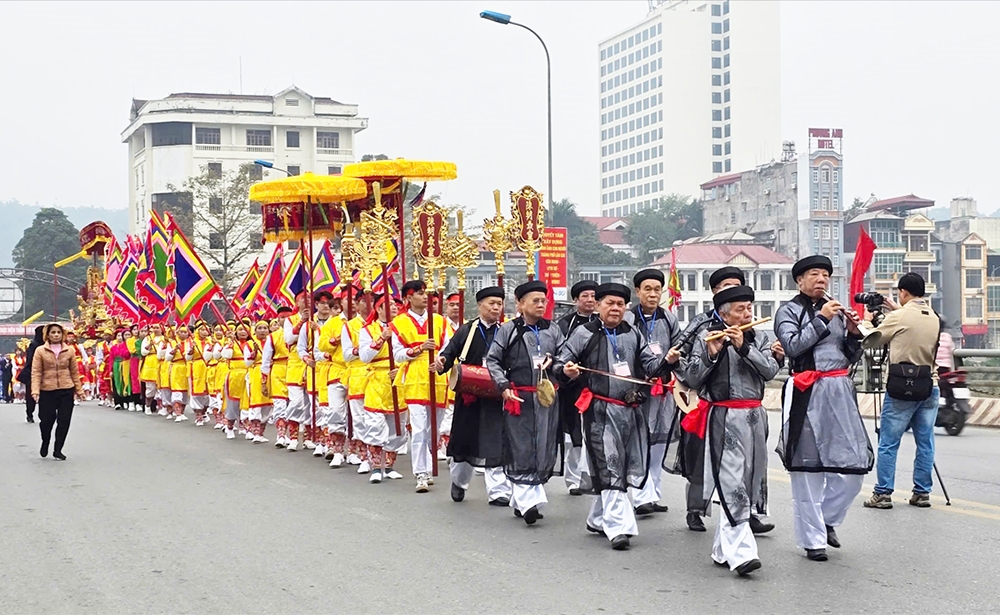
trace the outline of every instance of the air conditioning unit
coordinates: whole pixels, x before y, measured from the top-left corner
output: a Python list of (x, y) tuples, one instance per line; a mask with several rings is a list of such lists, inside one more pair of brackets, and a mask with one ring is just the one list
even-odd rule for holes
[(765, 189), (764, 192), (765, 195), (769, 195), (771, 192), (771, 190), (769, 189)]
[(728, 202), (731, 200), (730, 196), (728, 195), (727, 194), (724, 198), (725, 201)]
[(797, 183), (792, 183), (790, 187), (791, 190), (796, 190), (797, 188)]

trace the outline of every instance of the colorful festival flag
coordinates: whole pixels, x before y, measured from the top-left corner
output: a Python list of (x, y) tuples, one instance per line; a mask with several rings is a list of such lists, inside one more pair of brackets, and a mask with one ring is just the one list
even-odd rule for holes
[(241, 310), (246, 303), (254, 287), (261, 276), (258, 261), (256, 258), (240, 283), (235, 292), (231, 303), (237, 313)]
[(669, 297), (668, 302), (668, 309), (673, 312), (679, 305), (681, 301), (681, 291), (676, 260), (676, 249), (671, 249), (671, 268), (670, 266), (667, 288)]
[(301, 243), (299, 247), (295, 252), (289, 266), (282, 277), (276, 296), (270, 297), (281, 304), (294, 309), (295, 307), (295, 297), (305, 289), (305, 276), (306, 274), (304, 252)]
[(319, 251), (314, 262), (312, 274), (313, 287), (315, 292), (325, 290), (333, 293), (339, 286), (341, 282), (333, 254), (332, 246), (329, 240), (324, 240), (322, 247)]
[(279, 289), (283, 275), (283, 245), (279, 243), (266, 266), (245, 300), (238, 313), (241, 318), (252, 314), (259, 317), (272, 317), (276, 312), (275, 298)]
[(175, 282), (174, 297), (174, 309), (179, 322), (187, 322), (191, 316), (200, 314), (201, 310), (216, 294), (221, 292), (216, 282), (181, 230), (174, 221), (169, 220), (169, 229), (172, 234), (172, 245), (171, 252)]

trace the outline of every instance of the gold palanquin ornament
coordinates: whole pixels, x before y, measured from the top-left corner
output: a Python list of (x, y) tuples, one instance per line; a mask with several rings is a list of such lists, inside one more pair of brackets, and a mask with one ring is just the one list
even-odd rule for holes
[(542, 234), (544, 230), (544, 221), (545, 209), (543, 203), (543, 195), (529, 186), (524, 186), (520, 191), (510, 193), (511, 205), (511, 215), (514, 223), (513, 236), (515, 245), (526, 254), (526, 268), (529, 278), (534, 275), (535, 265), (535, 254), (542, 246)]
[(301, 175), (260, 182), (250, 187), (250, 200), (261, 203), (264, 241), (272, 242), (302, 239), (311, 231), (314, 237), (332, 239), (340, 234), (344, 223), (344, 202), (364, 198), (367, 194), (367, 186), (364, 181), (354, 178), (306, 173)]
[(484, 219), (483, 230), (483, 236), (487, 249), (494, 253), (496, 272), (501, 279), (505, 274), (505, 255), (513, 250), (515, 246), (513, 242), (514, 222), (505, 218), (501, 210), (501, 199), (500, 190), (493, 190), (495, 209), (495, 217)]
[(448, 221), (444, 210), (435, 201), (426, 201), (414, 209), (411, 226), (415, 241), (414, 250), (419, 266), (429, 273), (429, 279), (433, 282), (433, 273), (447, 266), (445, 252), (448, 230)]

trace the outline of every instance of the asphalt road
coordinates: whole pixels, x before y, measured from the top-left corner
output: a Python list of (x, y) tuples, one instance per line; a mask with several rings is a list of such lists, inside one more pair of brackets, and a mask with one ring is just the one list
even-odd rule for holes
[[(935, 495), (933, 509), (921, 510), (905, 505), (913, 447), (908, 441), (902, 448), (896, 507), (890, 511), (863, 510), (860, 497), (839, 532), (843, 545), (826, 563), (808, 562), (793, 543), (788, 478), (771, 455), (770, 511), (778, 529), (758, 541), (764, 566), (752, 579), (740, 579), (709, 561), (714, 518), (706, 535), (689, 532), (682, 521), (683, 482), (667, 476), (664, 499), (672, 512), (640, 521), (640, 533), (629, 552), (612, 552), (606, 539), (586, 533), (584, 523), (591, 496), (568, 497), (559, 477), (549, 483), (546, 518), (530, 529), (507, 510), (487, 506), (481, 480), (477, 477), (464, 504), (450, 502), (445, 466), (431, 494), (415, 495), (411, 478), (371, 486), (351, 469), (334, 470), (302, 452), (291, 453), (241, 440), (226, 441), (219, 431), (86, 405), (77, 407), (63, 462), (39, 458), (37, 426), (24, 424), (22, 405), (0, 407), (0, 613), (379, 613), (807, 613), (1000, 612), (1000, 431), (971, 429), (960, 437), (938, 436), (938, 463), (955, 504), (949, 508)], [(779, 420), (772, 414), (772, 440)]]

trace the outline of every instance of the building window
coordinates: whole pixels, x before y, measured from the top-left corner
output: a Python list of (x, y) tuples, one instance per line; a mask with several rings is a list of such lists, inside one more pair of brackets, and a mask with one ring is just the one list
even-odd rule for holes
[(322, 149), (340, 149), (339, 138), (339, 132), (317, 132), (317, 148)]
[(721, 139), (722, 137), (722, 128), (718, 127), (713, 127), (712, 130), (712, 137), (716, 139)]
[(987, 312), (994, 313), (1000, 312), (1000, 285), (990, 285), (987, 290), (988, 303), (987, 308)]
[(252, 249), (260, 249), (263, 245), (263, 235), (260, 231), (249, 232), (249, 247)]
[(830, 170), (827, 166), (821, 169), (821, 183), (830, 183)]
[(216, 250), (223, 249), (225, 245), (223, 234), (218, 232), (214, 232), (209, 235), (209, 244), (210, 249)]
[(730, 214), (730, 224), (735, 225), (736, 223), (736, 215), (735, 211), (731, 211)]
[(209, 210), (210, 214), (215, 215), (223, 215), (223, 203), (222, 198), (218, 197), (209, 197)]
[(965, 260), (982, 260), (982, 246), (976, 245), (966, 245), (965, 248)]
[(769, 318), (773, 317), (773, 302), (765, 302), (757, 305), (756, 310), (757, 314), (755, 316), (758, 318)]
[(579, 280), (584, 281), (592, 281), (599, 282), (600, 278), (600, 272), (581, 272), (579, 275)]
[(715, 156), (721, 156), (722, 154), (722, 145), (720, 144), (716, 144), (712, 146), (713, 154)]
[(256, 147), (271, 147), (271, 131), (268, 129), (247, 129), (246, 134), (246, 142), (247, 146)]
[[(873, 265), (876, 279), (887, 280), (892, 280), (895, 275), (902, 272), (903, 254), (874, 254)], [(880, 245), (876, 240), (876, 245)]]
[(982, 288), (982, 270), (978, 269), (974, 269), (965, 271), (965, 283), (966, 289), (973, 289), (978, 290)]
[(291, 176), (295, 176), (300, 175), (301, 171), (300, 166), (296, 165), (290, 165), (287, 167), (288, 175)]
[(774, 276), (773, 272), (769, 271), (760, 271), (759, 274), (759, 290), (763, 290), (767, 291), (774, 290)]
[(203, 145), (219, 145), (221, 142), (221, 132), (219, 128), (199, 128), (194, 129), (196, 130), (196, 144)]
[(717, 174), (722, 173), (722, 162), (713, 162), (713, 173)]
[(286, 148), (300, 148), (300, 133), (297, 131), (286, 131)]
[(225, 270), (221, 269), (211, 269), (209, 273), (210, 273), (211, 277), (216, 281), (223, 280), (225, 276)]
[(822, 239), (825, 240), (829, 240), (831, 237), (831, 232), (830, 227), (827, 223), (822, 226)]
[(983, 319), (983, 300), (979, 297), (968, 297), (966, 301), (965, 317), (969, 319)]
[(342, 171), (342, 167), (340, 166), (328, 166), (328, 175), (340, 175)]
[(839, 171), (837, 170), (833, 170), (832, 173), (832, 179), (833, 183), (838, 183), (839, 181)]
[(720, 104), (722, 103), (722, 99), (721, 94), (720, 92), (713, 92), (712, 95), (712, 103), (715, 104)]
[(247, 168), (248, 175), (250, 180), (258, 181), (262, 179), (263, 175), (263, 169), (260, 165), (254, 164), (250, 164)]
[(262, 206), (260, 202), (254, 201), (250, 201), (249, 205), (250, 215), (262, 215)]
[(191, 123), (183, 122), (166, 122), (152, 125), (152, 147), (179, 145), (190, 145), (192, 138), (192, 127)]

